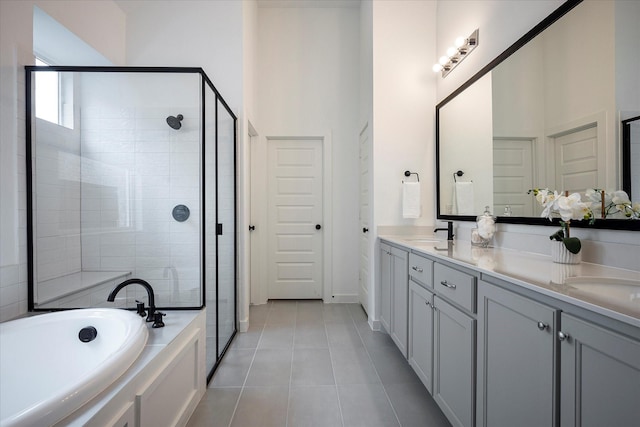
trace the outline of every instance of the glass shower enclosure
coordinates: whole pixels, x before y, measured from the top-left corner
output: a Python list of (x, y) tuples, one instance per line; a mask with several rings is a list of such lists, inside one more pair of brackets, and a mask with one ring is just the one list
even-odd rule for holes
[(207, 367), (210, 378), (237, 330), (236, 242), (236, 117), (201, 68), (27, 66), (26, 71), (26, 142), (28, 289), (29, 311), (36, 311), (94, 307), (136, 308), (136, 300), (147, 302), (146, 290), (139, 286), (127, 286), (117, 296), (115, 303), (106, 302), (108, 294), (116, 285), (129, 278), (143, 279), (153, 286), (157, 307), (161, 310), (207, 309)]

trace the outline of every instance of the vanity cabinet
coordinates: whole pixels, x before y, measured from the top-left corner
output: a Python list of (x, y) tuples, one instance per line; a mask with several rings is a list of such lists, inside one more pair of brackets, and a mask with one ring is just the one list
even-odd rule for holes
[(556, 398), (556, 365), (557, 341), (555, 337), (559, 311), (553, 308), (480, 280), (478, 284), (477, 395), (477, 425), (489, 427), (512, 426), (517, 419), (517, 425), (535, 427), (557, 425), (555, 402)]
[(404, 356), (407, 357), (408, 321), (408, 251), (404, 250), (381, 243), (381, 251), (380, 255), (381, 261), (381, 310), (380, 321)]
[(640, 342), (618, 333), (566, 313), (561, 314), (561, 330), (558, 334), (561, 352), (561, 404), (560, 408), (561, 426), (637, 426), (640, 422)]
[(433, 312), (434, 296), (433, 292), (427, 289), (411, 279), (409, 283), (409, 334), (408, 355), (409, 363), (425, 386), (429, 393), (433, 393)]
[(434, 372), (433, 397), (453, 426), (470, 427), (474, 425), (475, 393), (475, 320), (437, 295), (434, 298)]

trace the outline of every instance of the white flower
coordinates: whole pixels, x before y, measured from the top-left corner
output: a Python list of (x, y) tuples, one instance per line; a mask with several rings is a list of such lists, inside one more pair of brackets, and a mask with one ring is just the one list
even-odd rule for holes
[(560, 196), (554, 204), (558, 213), (565, 222), (573, 219), (580, 220), (584, 218), (585, 214), (588, 210), (588, 207), (586, 203), (581, 202), (581, 197), (579, 193), (574, 193), (568, 196)]

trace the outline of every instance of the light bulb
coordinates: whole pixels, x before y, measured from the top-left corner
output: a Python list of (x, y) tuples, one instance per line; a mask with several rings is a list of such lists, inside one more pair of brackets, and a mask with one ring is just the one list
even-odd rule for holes
[(466, 40), (465, 38), (460, 36), (461, 37), (456, 38), (455, 42), (455, 46), (458, 48), (459, 48), (465, 44)]
[(449, 47), (447, 50), (447, 56), (452, 57), (458, 53), (458, 50), (454, 47)]
[(442, 71), (443, 67), (441, 64), (437, 63), (433, 65), (432, 69), (434, 72), (438, 72)]
[(444, 66), (449, 60), (449, 57), (445, 56), (443, 56), (439, 58), (439, 63)]

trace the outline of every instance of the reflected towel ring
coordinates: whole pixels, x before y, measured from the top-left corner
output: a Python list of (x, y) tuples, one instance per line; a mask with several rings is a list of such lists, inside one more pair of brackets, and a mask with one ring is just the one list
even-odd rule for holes
[[(412, 175), (416, 175), (417, 179), (417, 182), (419, 182), (419, 174), (417, 173), (411, 172), (407, 170), (407, 171), (404, 172), (404, 176), (409, 177)], [(404, 183), (404, 179), (402, 182)]]

